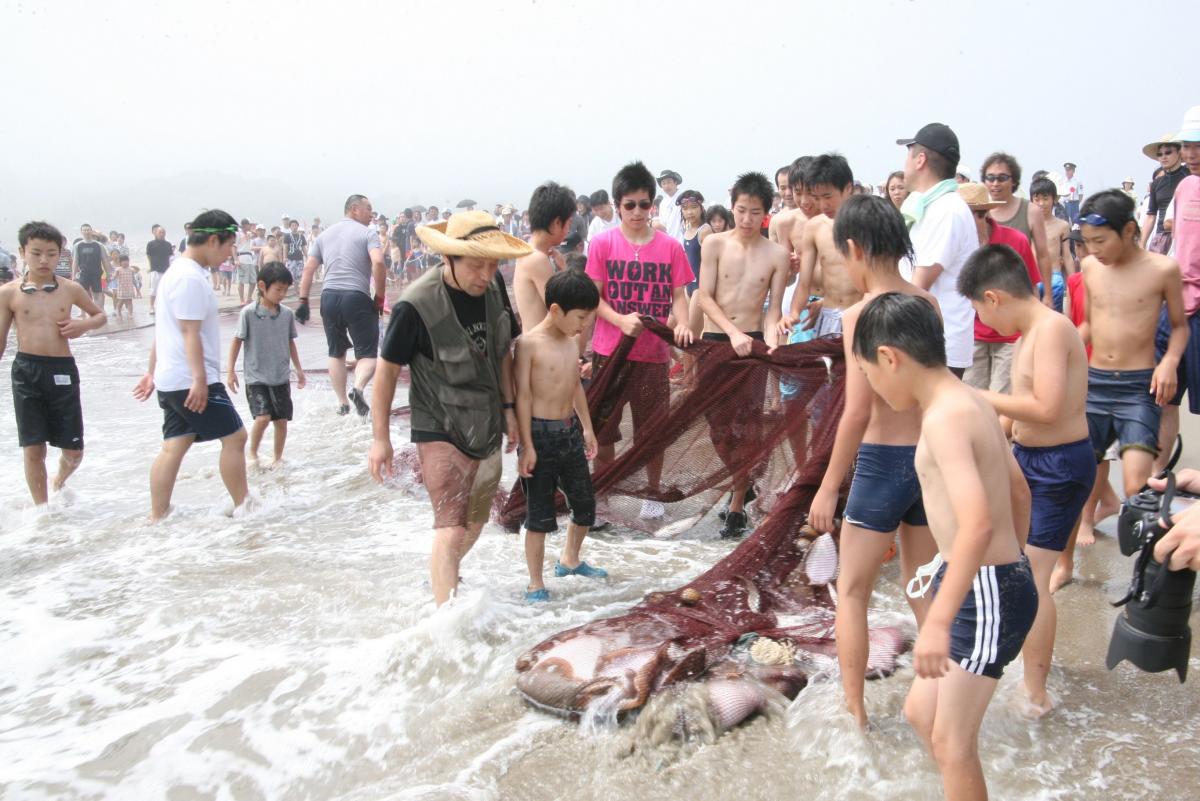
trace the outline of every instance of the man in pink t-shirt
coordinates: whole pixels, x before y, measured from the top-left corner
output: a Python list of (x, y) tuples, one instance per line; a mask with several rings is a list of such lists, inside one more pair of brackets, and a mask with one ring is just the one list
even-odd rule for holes
[[(1181, 269), (1184, 310), (1188, 318), (1190, 337), (1177, 371), (1178, 391), (1170, 403), (1164, 407), (1160, 429), (1160, 453), (1154, 468), (1156, 472), (1165, 467), (1179, 429), (1179, 410), (1184, 392), (1188, 394), (1189, 412), (1200, 415), (1200, 317), (1197, 313), (1200, 309), (1200, 105), (1188, 110), (1177, 138), (1181, 143), (1181, 157), (1190, 174), (1178, 183), (1168, 213), (1173, 227), (1174, 255)], [(1165, 310), (1160, 320), (1156, 346), (1159, 359), (1165, 352), (1170, 330)]]
[[(624, 336), (638, 337), (625, 362), (619, 385), (632, 389), (621, 393), (622, 401), (602, 404), (593, 415), (599, 446), (595, 467), (597, 471), (614, 459), (616, 442), (620, 440), (620, 425), (626, 402), (630, 406), (635, 438), (653, 415), (666, 409), (670, 398), (668, 374), (669, 344), (643, 331), (641, 316), (650, 316), (665, 324), (674, 315), (676, 344), (683, 348), (691, 343), (693, 336), (688, 323), (688, 302), (685, 287), (694, 277), (682, 245), (675, 239), (650, 227), (651, 208), (656, 187), (654, 177), (640, 161), (622, 167), (614, 179), (612, 197), (621, 225), (597, 235), (589, 244), (586, 272), (601, 293), (592, 343), (594, 353), (593, 376), (597, 376)], [(647, 464), (647, 480), (651, 493), (658, 492), (664, 460), (659, 454)], [(666, 510), (658, 499), (645, 499), (640, 516), (646, 519), (662, 517)]]

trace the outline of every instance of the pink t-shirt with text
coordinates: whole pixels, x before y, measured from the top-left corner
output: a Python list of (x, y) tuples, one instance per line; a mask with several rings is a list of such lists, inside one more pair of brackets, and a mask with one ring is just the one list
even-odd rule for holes
[[(589, 244), (586, 274), (595, 281), (603, 282), (602, 297), (621, 315), (632, 313), (651, 316), (665, 324), (671, 313), (674, 289), (689, 284), (694, 277), (684, 250), (679, 241), (657, 230), (653, 240), (637, 247), (627, 241), (618, 227), (596, 235)], [(633, 361), (664, 363), (669, 360), (669, 345), (649, 332), (642, 332), (627, 357)], [(596, 320), (592, 342), (595, 353), (607, 357), (614, 352), (622, 335), (617, 327), (601, 319)]]
[(1175, 257), (1180, 266), (1182, 275), (1184, 308), (1187, 315), (1192, 316), (1200, 307), (1200, 175), (1190, 175), (1179, 182), (1174, 195), (1174, 213), (1173, 232), (1175, 248)]

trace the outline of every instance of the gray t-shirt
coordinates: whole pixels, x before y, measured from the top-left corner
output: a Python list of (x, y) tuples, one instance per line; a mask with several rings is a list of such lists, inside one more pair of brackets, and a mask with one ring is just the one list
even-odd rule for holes
[(326, 266), (324, 290), (347, 290), (358, 291), (370, 296), (372, 269), (369, 251), (373, 249), (382, 250), (378, 230), (373, 226), (366, 226), (350, 219), (344, 219), (324, 230), (313, 242), (308, 255)]
[(297, 334), (293, 313), (289, 308), (281, 305), (277, 314), (272, 316), (258, 301), (243, 308), (240, 315), (236, 337), (243, 341), (245, 355), (243, 365), (245, 384), (261, 384), (275, 386), (290, 383), (290, 342)]

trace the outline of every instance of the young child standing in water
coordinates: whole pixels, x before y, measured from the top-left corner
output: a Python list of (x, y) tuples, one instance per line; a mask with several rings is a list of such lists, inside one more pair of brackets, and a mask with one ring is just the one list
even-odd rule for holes
[(988, 402), (947, 369), (943, 325), (933, 306), (923, 297), (888, 291), (865, 304), (853, 336), (853, 351), (873, 388), (893, 410), (921, 409), (921, 430), (915, 458), (928, 523), (943, 562), (932, 582), (934, 595), (914, 647), (913, 662), (916, 675), (905, 704), (906, 717), (937, 762), (948, 800), (986, 799), (987, 791), (978, 750), (978, 730), (1004, 667), (1018, 655), (1037, 613), (1038, 597), (1029, 563), (1021, 551), (1028, 525), (1028, 491), (1014, 504), (1013, 482), (1024, 483), (998, 419)]
[(231, 391), (236, 392), (238, 387), (236, 364), (243, 342), (246, 353), (244, 367), (247, 399), (253, 419), (249, 440), (249, 462), (258, 464), (258, 449), (268, 424), (274, 427), (274, 466), (281, 462), (287, 435), (287, 426), (293, 415), (293, 406), (290, 391), (289, 360), (295, 369), (298, 388), (305, 387), (306, 379), (295, 342), (297, 334), (293, 312), (280, 304), (293, 282), (292, 274), (281, 261), (273, 261), (264, 265), (258, 275), (257, 287), (259, 299), (241, 309), (238, 329), (231, 341), (228, 363), (227, 383)]
[[(12, 364), (12, 395), (15, 409), (19, 444), (23, 451), (25, 477), (35, 505), (44, 505), (48, 499), (46, 460), (47, 443), (61, 449), (59, 470), (52, 483), (54, 491), (61, 490), (67, 478), (79, 467), (83, 452), (83, 425), (78, 372), (68, 341), (105, 325), (107, 318), (88, 291), (76, 282), (54, 274), (65, 240), (56, 228), (45, 222), (29, 222), (18, 233), (19, 248), (27, 271), (23, 278), (0, 286), (0, 359), (6, 347), (10, 328), (16, 322), (18, 350)], [(72, 307), (81, 308), (83, 317), (72, 319)]]
[(592, 281), (582, 271), (570, 270), (551, 275), (545, 286), (546, 317), (517, 340), (515, 359), (516, 408), (521, 444), (518, 464), (526, 496), (525, 547), (530, 580), (524, 599), (531, 602), (550, 600), (542, 578), (546, 534), (557, 530), (555, 499), (557, 489), (565, 494), (572, 513), (564, 549), (555, 567), (555, 576), (579, 575), (591, 578), (606, 578), (605, 570), (591, 566), (580, 557), (581, 544), (595, 521), (595, 503), (588, 462), (596, 454), (597, 444), (577, 364), (578, 352), (577, 339), (599, 304), (600, 294)]

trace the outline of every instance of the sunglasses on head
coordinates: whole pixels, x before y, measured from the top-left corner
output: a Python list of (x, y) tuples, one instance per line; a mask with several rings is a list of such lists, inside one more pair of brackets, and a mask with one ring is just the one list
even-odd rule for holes
[(47, 293), (53, 292), (60, 287), (56, 276), (52, 284), (46, 284), (39, 286), (31, 284), (24, 280), (20, 286), (20, 291), (26, 294), (33, 294), (40, 290)]
[(648, 210), (653, 206), (652, 201), (648, 200), (636, 201), (629, 200), (624, 202), (620, 205), (627, 211), (631, 211), (637, 208), (644, 210)]
[(1093, 212), (1079, 217), (1077, 222), (1095, 227), (1109, 226), (1110, 221), (1102, 215)]
[(683, 207), (697, 207), (701, 205), (699, 201), (689, 198), (684, 200), (679, 204)]
[(989, 173), (984, 176), (984, 181), (987, 183), (1000, 183), (1009, 181), (1013, 177), (1009, 174), (993, 174)]

